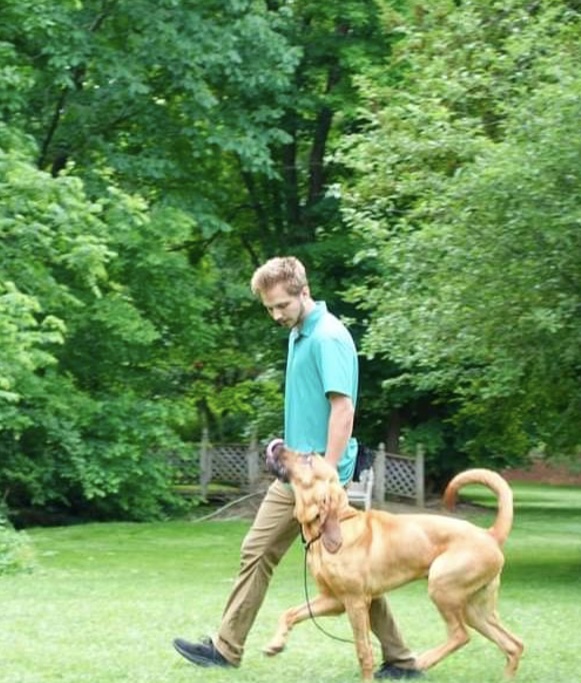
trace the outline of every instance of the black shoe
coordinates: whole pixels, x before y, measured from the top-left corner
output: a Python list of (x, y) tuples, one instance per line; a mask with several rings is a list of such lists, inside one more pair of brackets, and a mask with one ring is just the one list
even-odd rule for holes
[(204, 667), (233, 667), (234, 665), (225, 658), (215, 647), (211, 639), (205, 639), (198, 643), (191, 643), (177, 637), (173, 642), (174, 647), (179, 654), (192, 663)]
[(397, 665), (384, 662), (380, 668), (374, 673), (374, 678), (377, 679), (405, 680), (423, 678), (423, 672), (417, 669), (408, 669), (396, 666)]

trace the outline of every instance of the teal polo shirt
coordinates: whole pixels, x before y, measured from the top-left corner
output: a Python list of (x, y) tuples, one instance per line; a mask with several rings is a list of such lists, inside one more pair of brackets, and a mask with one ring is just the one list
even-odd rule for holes
[[(305, 319), (299, 328), (292, 328), (289, 338), (285, 390), (285, 442), (291, 449), (303, 452), (316, 452), (324, 454), (326, 449), (330, 404), (326, 394), (332, 392), (349, 396), (355, 406), (358, 392), (358, 359), (354, 342), (346, 327), (328, 311), (325, 302), (316, 302), (316, 307)], [(338, 464), (339, 479), (345, 484), (352, 478), (357, 450), (357, 441), (352, 437)]]

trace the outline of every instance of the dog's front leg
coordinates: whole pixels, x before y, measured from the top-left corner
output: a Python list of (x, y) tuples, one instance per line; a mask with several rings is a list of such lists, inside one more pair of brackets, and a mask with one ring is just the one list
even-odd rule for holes
[(370, 636), (370, 625), (369, 610), (370, 604), (368, 600), (359, 597), (357, 598), (350, 598), (345, 600), (345, 607), (352, 627), (357, 655), (361, 669), (362, 679), (366, 681), (373, 680), (373, 654)]
[(333, 596), (320, 594), (308, 603), (289, 609), (281, 615), (275, 635), (264, 649), (264, 653), (270, 656), (273, 656), (281, 652), (285, 648), (290, 632), (295, 625), (309, 618), (314, 617), (330, 616), (342, 614), (345, 610), (344, 605)]

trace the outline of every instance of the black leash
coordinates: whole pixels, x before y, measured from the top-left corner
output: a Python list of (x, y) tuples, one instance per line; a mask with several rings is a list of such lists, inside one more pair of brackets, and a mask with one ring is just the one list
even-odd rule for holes
[(308, 590), (308, 553), (312, 544), (320, 539), (320, 535), (307, 542), (303, 535), (304, 555), (304, 587), (306, 602), (310, 618), (319, 631), (330, 638), (344, 643), (355, 644), (353, 640), (340, 637), (332, 634), (325, 630), (317, 621), (312, 611)]

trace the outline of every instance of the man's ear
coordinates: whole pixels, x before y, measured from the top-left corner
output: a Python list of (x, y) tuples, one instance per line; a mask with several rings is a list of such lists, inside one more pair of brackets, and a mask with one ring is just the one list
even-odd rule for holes
[(321, 540), (326, 550), (330, 553), (334, 554), (339, 550), (342, 544), (342, 538), (341, 529), (338, 516), (338, 505), (339, 499), (334, 490), (334, 483), (329, 483), (326, 488), (325, 494), (320, 502), (320, 506)]

